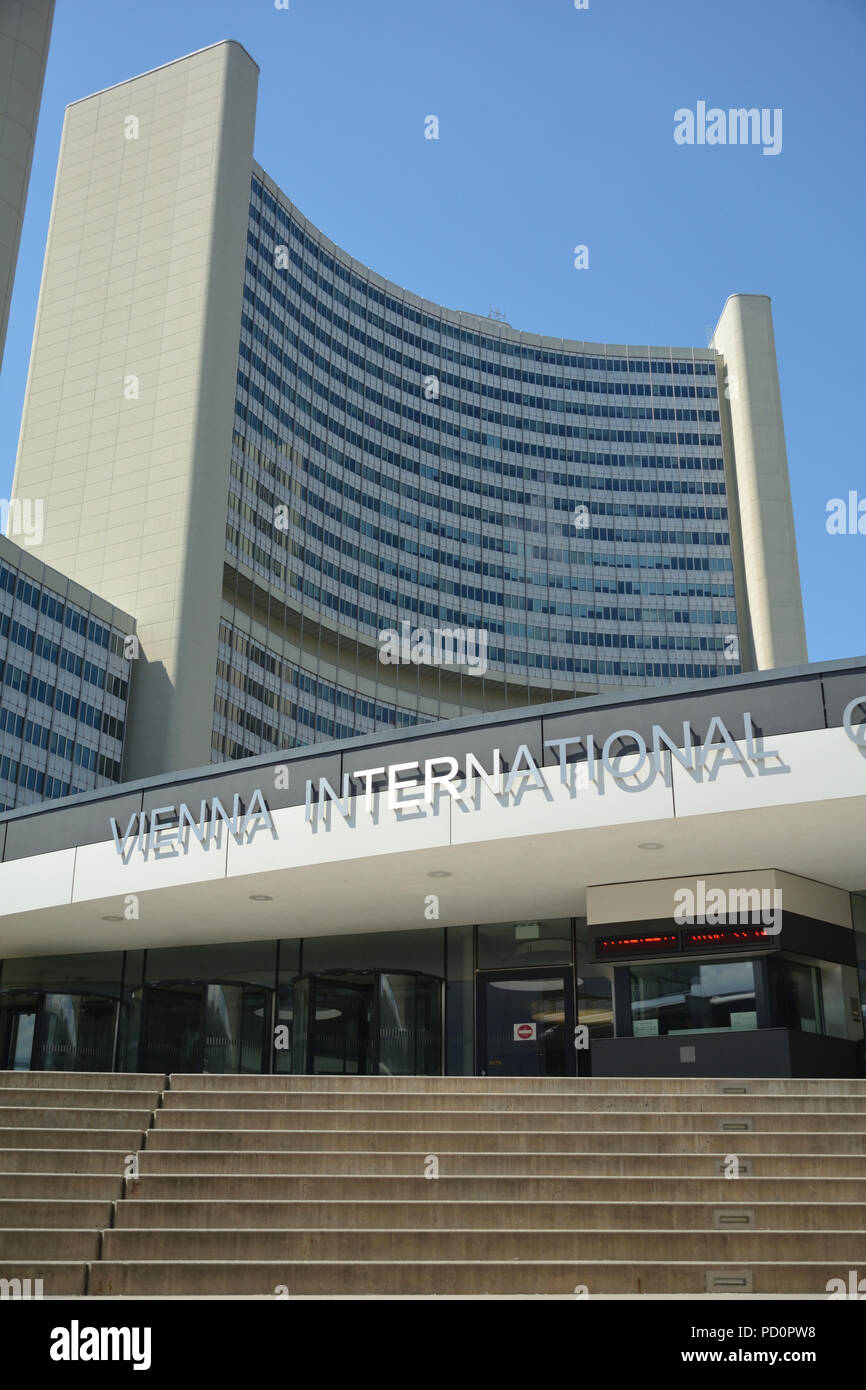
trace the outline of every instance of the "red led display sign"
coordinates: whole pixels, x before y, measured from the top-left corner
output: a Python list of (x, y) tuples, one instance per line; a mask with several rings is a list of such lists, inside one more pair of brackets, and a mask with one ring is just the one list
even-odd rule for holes
[(706, 928), (702, 930), (691, 930), (683, 933), (683, 943), (685, 949), (743, 944), (769, 941), (773, 939), (773, 934), (767, 934), (762, 927), (749, 927), (729, 928)]
[(634, 934), (604, 938), (599, 938), (596, 943), (596, 956), (618, 956), (639, 953), (662, 952), (666, 953), (679, 950), (679, 935), (675, 933), (654, 933), (650, 934)]

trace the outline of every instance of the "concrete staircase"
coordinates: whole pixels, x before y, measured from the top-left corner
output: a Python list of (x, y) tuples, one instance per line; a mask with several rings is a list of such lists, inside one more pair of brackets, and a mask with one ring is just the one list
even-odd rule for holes
[[(0, 1072), (0, 1278), (42, 1278), (45, 1296), (582, 1296), (652, 1294), (825, 1297), (828, 1280), (866, 1271), (866, 1080), (762, 1080), (269, 1077)], [(124, 1177), (125, 1155), (138, 1154), (139, 1177)]]
[(141, 1150), (167, 1080), (164, 1075), (0, 1071), (0, 1279), (41, 1279), (44, 1297), (85, 1294), (89, 1269), (99, 1260), (103, 1230), (110, 1227), (123, 1196), (125, 1156)]

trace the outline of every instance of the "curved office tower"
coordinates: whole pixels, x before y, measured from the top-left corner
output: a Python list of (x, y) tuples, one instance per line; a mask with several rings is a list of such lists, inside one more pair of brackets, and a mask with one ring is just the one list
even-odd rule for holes
[(0, 181), (0, 367), (2, 362), (20, 239), (24, 217), (38, 118), (54, 13), (54, 0), (0, 0)]
[[(133, 777), (419, 722), (681, 679), (707, 678), (806, 659), (769, 303), (758, 295), (728, 301), (747, 309), (714, 348), (601, 345), (541, 337), (430, 303), (363, 267), (311, 226), (252, 158), (258, 68), (238, 44), (222, 43), (72, 105), (66, 116), (15, 482), (15, 495), (45, 498), (44, 559), (136, 616), (141, 644), (125, 772)], [(724, 352), (735, 353), (742, 389), (726, 398)]]

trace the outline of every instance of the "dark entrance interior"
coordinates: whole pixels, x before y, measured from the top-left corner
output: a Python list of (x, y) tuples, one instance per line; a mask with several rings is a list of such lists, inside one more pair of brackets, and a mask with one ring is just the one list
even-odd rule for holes
[(442, 1069), (441, 979), (421, 973), (371, 970), (332, 970), (299, 977), (293, 989), (293, 1069), (296, 1073), (354, 1075), (438, 1075)]
[(111, 1071), (113, 1066), (117, 1002), (115, 998), (100, 993), (10, 989), (0, 991), (0, 1070)]
[(531, 1077), (554, 1076), (574, 1076), (575, 1070), (573, 976), (572, 968), (541, 967), (532, 969), (478, 973), (478, 1070), (481, 1075)]
[(255, 983), (177, 980), (143, 986), (133, 992), (130, 1051), (137, 1056), (136, 1071), (153, 1072), (258, 1073), (268, 1070), (268, 1042), (270, 1037), (273, 990)]
[(307, 1070), (314, 1074), (371, 1074), (375, 1072), (373, 1036), (376, 1025), (376, 994), (377, 976), (369, 973), (345, 974), (314, 976), (310, 982), (309, 1063)]

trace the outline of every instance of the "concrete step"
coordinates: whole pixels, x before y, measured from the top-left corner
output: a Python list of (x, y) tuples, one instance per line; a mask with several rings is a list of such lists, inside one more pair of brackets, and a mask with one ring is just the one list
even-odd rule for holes
[(753, 1262), (733, 1268), (709, 1266), (706, 1262), (592, 1261), (393, 1261), (348, 1263), (343, 1261), (227, 1261), (220, 1259), (209, 1262), (116, 1262), (103, 1260), (91, 1266), (89, 1292), (97, 1296), (125, 1295), (130, 1296), (195, 1294), (267, 1295), (286, 1287), (289, 1294), (324, 1295), (545, 1295), (573, 1296), (577, 1288), (590, 1294), (704, 1294), (707, 1290), (709, 1275), (728, 1277), (727, 1290), (769, 1296), (787, 1293), (824, 1297), (828, 1280), (847, 1276), (847, 1270), (837, 1262)]
[[(455, 1113), (511, 1112), (535, 1116), (548, 1113), (651, 1112), (702, 1114), (846, 1113), (863, 1114), (864, 1098), (858, 1095), (792, 1094), (766, 1096), (746, 1095), (626, 1094), (601, 1091), (553, 1094), (515, 1093), (497, 1090), (481, 1093), (443, 1093), (429, 1089), (422, 1091), (353, 1092), (350, 1098), (352, 1111)], [(348, 1107), (345, 1094), (334, 1091), (233, 1091), (167, 1091), (164, 1096), (165, 1109), (201, 1110), (215, 1113), (249, 1108), (258, 1111), (343, 1111)]]
[(169, 1079), (163, 1073), (133, 1073), (0, 1070), (0, 1088), (7, 1087), (17, 1088), (25, 1085), (29, 1090), (66, 1088), (77, 1089), (154, 1091), (159, 1092), (165, 1089)]
[(134, 1152), (141, 1147), (145, 1132), (143, 1128), (126, 1129), (86, 1128), (75, 1129), (68, 1127), (53, 1128), (25, 1127), (4, 1127), (0, 1124), (0, 1151), (7, 1149), (28, 1148), (34, 1152), (41, 1150), (48, 1152), (58, 1149), (69, 1150), (113, 1150), (119, 1152)]
[(51, 1261), (94, 1260), (99, 1258), (101, 1239), (100, 1229), (85, 1229), (46, 1227), (24, 1227), (20, 1228), (0, 1228), (0, 1278), (7, 1260), (37, 1261), (43, 1258)]
[[(273, 1296), (278, 1287), (316, 1296), (573, 1296), (577, 1285), (594, 1294), (703, 1294), (710, 1291), (826, 1298), (827, 1281), (866, 1268), (866, 1081), (655, 1079), (173, 1076), (165, 1093), (161, 1076), (0, 1072), (0, 1277), (42, 1277), (45, 1294)], [(743, 1161), (739, 1179), (722, 1178), (718, 1166), (733, 1152)], [(138, 1151), (142, 1176), (124, 1180), (124, 1158)], [(428, 1154), (439, 1158), (439, 1180), (424, 1177)]]
[(789, 1154), (866, 1155), (866, 1140), (861, 1132), (790, 1132), (781, 1137), (756, 1130), (738, 1133), (734, 1141), (717, 1129), (675, 1132), (622, 1130), (609, 1132), (574, 1129), (563, 1131), (535, 1130), (483, 1131), (354, 1129), (344, 1132), (334, 1129), (275, 1130), (215, 1129), (194, 1130), (160, 1125), (146, 1133), (146, 1152), (173, 1152), (230, 1151), (250, 1153), (271, 1152), (344, 1151), (428, 1153), (432, 1151), (542, 1153), (600, 1153), (711, 1154), (715, 1156), (734, 1147), (740, 1155), (784, 1149)]
[(691, 1230), (700, 1227), (740, 1230), (744, 1214), (750, 1214), (758, 1231), (866, 1231), (866, 1205), (855, 1202), (728, 1201), (715, 1203), (674, 1200), (506, 1201), (444, 1199), (437, 1203), (421, 1200), (211, 1200), (154, 1200), (117, 1202), (112, 1225), (118, 1229), (222, 1229), (227, 1230), (382, 1229), (609, 1230)]
[[(166, 1199), (324, 1199), (339, 1198), (393, 1200), (407, 1198), (437, 1202), (449, 1199), (505, 1201), (511, 1200), (672, 1199), (719, 1202), (732, 1202), (734, 1180), (719, 1178), (659, 1176), (638, 1178), (620, 1177), (513, 1177), (493, 1176), (424, 1178), (420, 1173), (417, 1177), (296, 1175), (288, 1177), (269, 1175), (143, 1175), (139, 1180), (125, 1180), (125, 1198), (137, 1200)], [(740, 1177), (736, 1182), (737, 1201), (770, 1200), (863, 1201), (866, 1197), (866, 1179), (829, 1177), (817, 1178)], [(6, 1181), (37, 1185), (48, 1181), (40, 1176), (9, 1175)], [(69, 1178), (67, 1184), (110, 1184), (109, 1178)], [(66, 1191), (52, 1195), (92, 1195)]]
[[(353, 1263), (380, 1260), (502, 1260), (697, 1260), (715, 1265), (770, 1260), (846, 1261), (852, 1266), (866, 1263), (866, 1232), (732, 1232), (698, 1228), (693, 1231), (591, 1231), (439, 1229), (352, 1229), (243, 1231), (239, 1230), (108, 1230), (103, 1233), (103, 1259), (116, 1261), (157, 1260), (255, 1260), (339, 1260)], [(73, 1257), (58, 1250), (59, 1258)]]
[(120, 1198), (124, 1179), (120, 1171), (115, 1175), (72, 1174), (54, 1171), (33, 1173), (19, 1172), (3, 1174), (0, 1184), (0, 1198), (26, 1198), (40, 1202), (45, 1199), (60, 1199), (65, 1200), (79, 1198), (94, 1201), (108, 1201)]
[(64, 1173), (114, 1176), (123, 1175), (125, 1158), (128, 1153), (136, 1153), (139, 1147), (137, 1142), (131, 1150), (53, 1149), (0, 1149), (0, 1191), (3, 1186), (5, 1173)]
[(153, 1109), (152, 1105), (136, 1109), (115, 1109), (103, 1108), (96, 1110), (78, 1107), (44, 1107), (40, 1105), (4, 1106), (0, 1105), (0, 1132), (5, 1128), (36, 1128), (43, 1129), (72, 1128), (145, 1130), (149, 1127)]
[(620, 1130), (673, 1131), (703, 1130), (714, 1127), (723, 1133), (738, 1133), (756, 1129), (768, 1133), (846, 1131), (866, 1134), (866, 1106), (856, 1113), (760, 1113), (751, 1117), (735, 1112), (717, 1114), (676, 1112), (661, 1110), (650, 1112), (588, 1112), (577, 1117), (574, 1111), (546, 1112), (542, 1115), (529, 1111), (489, 1111), (461, 1112), (351, 1109), (316, 1110), (293, 1109), (273, 1110), (266, 1109), (216, 1110), (173, 1108), (162, 1108), (153, 1112), (154, 1128), (230, 1129), (267, 1130), (316, 1128), (342, 1130), (375, 1128), (380, 1131), (401, 1130), (522, 1130), (526, 1131), (587, 1129), (604, 1132)]
[(5, 1260), (0, 1263), (0, 1279), (42, 1280), (42, 1297), (79, 1296), (85, 1293), (89, 1263), (74, 1261), (66, 1262), (28, 1258), (23, 1260)]
[(737, 1094), (770, 1095), (801, 1094), (851, 1094), (866, 1098), (866, 1079), (806, 1078), (694, 1078), (672, 1077), (650, 1078), (550, 1078), (387, 1076), (342, 1076), (219, 1074), (172, 1074), (169, 1079), (169, 1091), (309, 1091), (371, 1094), (386, 1091), (409, 1091), (474, 1094), (484, 1094), (494, 1091), (537, 1095), (591, 1093), (595, 1091), (636, 1094)]
[(153, 1109), (159, 1104), (160, 1091), (155, 1089), (146, 1091), (142, 1089), (53, 1088), (43, 1087), (36, 1089), (6, 1086), (0, 1090), (0, 1125), (9, 1107), (45, 1108), (55, 1106), (65, 1109), (76, 1108), (87, 1111), (98, 1110), (137, 1109), (143, 1106)]
[(111, 1223), (113, 1207), (112, 1200), (42, 1198), (35, 1204), (31, 1199), (21, 1197), (13, 1198), (3, 1195), (0, 1199), (0, 1229), (35, 1228), (100, 1230)]
[[(238, 1175), (272, 1174), (395, 1175), (413, 1176), (424, 1173), (427, 1154), (416, 1146), (415, 1152), (299, 1152), (165, 1151), (145, 1150), (140, 1157), (140, 1174), (195, 1174)], [(519, 1154), (507, 1151), (468, 1153), (438, 1147), (431, 1151), (438, 1159), (440, 1176), (505, 1175), (590, 1177), (595, 1175), (646, 1176), (714, 1176), (716, 1162), (725, 1160), (724, 1146), (716, 1146), (716, 1154), (682, 1155), (576, 1152)], [(826, 1177), (826, 1155), (752, 1154), (739, 1158), (755, 1177)], [(866, 1177), (866, 1155), (834, 1158), (833, 1171), (837, 1177)], [(115, 1167), (99, 1171), (119, 1171), (119, 1162), (110, 1155)], [(21, 1154), (21, 1168), (26, 1168), (27, 1154)]]

